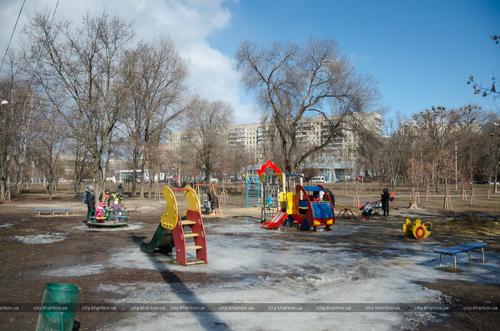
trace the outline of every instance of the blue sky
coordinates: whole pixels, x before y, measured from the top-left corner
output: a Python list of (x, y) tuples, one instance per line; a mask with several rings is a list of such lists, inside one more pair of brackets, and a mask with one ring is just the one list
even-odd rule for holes
[[(359, 74), (371, 76), (378, 84), (380, 95), (379, 103), (389, 110), (386, 117), (394, 117), (398, 112), (405, 116), (435, 105), (457, 107), (474, 102), (493, 111), (500, 111), (500, 98), (494, 101), (473, 95), (471, 87), (466, 85), (467, 77), (472, 74), (487, 86), (493, 74), (500, 77), (500, 45), (495, 45), (489, 38), (492, 33), (500, 34), (500, 1), (472, 0), (407, 0), (394, 1), (384, 0), (330, 0), (267, 0), (65, 0), (59, 1), (56, 18), (80, 22), (84, 13), (99, 14), (104, 10), (131, 23), (137, 39), (155, 42), (160, 38), (170, 38), (188, 65), (189, 71), (187, 82), (190, 92), (211, 100), (223, 100), (233, 105), (236, 123), (259, 121), (257, 103), (240, 83), (240, 76), (235, 67), (235, 53), (241, 43), (247, 39), (265, 46), (275, 41), (304, 43), (310, 38), (330, 38), (336, 40)], [(2, 56), (23, 0), (1, 0), (0, 13), (0, 48)], [(11, 48), (17, 49), (24, 45), (22, 27), (39, 10), (54, 10), (58, 0), (28, 0), (24, 9)]]
[[(500, 75), (500, 46), (493, 43), (489, 38), (492, 33), (500, 34), (500, 1), (461, 1), (457, 0), (437, 1), (325, 1), (242, 0), (225, 4), (231, 14), (231, 19), (224, 29), (210, 35), (207, 40), (210, 46), (233, 58), (238, 47), (243, 40), (250, 40), (262, 45), (269, 45), (274, 41), (289, 41), (301, 43), (311, 38), (331, 38), (337, 41), (344, 54), (348, 56), (358, 73), (372, 76), (377, 82), (382, 104), (388, 108), (389, 114), (393, 116), (398, 112), (406, 116), (434, 105), (456, 107), (469, 103), (476, 103), (495, 111), (499, 111), (499, 102), (473, 95), (470, 86), (466, 85), (467, 77), (472, 74), (485, 84), (489, 84), (492, 74)], [(248, 98), (244, 89), (240, 89), (244, 99)]]

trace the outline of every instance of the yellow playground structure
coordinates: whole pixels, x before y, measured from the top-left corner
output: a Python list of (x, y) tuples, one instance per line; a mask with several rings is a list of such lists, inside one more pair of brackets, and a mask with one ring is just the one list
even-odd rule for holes
[[(160, 223), (151, 241), (141, 245), (141, 250), (149, 254), (160, 252), (168, 254), (175, 248), (175, 256), (177, 263), (182, 265), (201, 264), (208, 264), (206, 236), (201, 215), (200, 204), (198, 197), (194, 189), (189, 186), (178, 190), (182, 190), (187, 201), (188, 206), (184, 216), (180, 217), (175, 195), (172, 189), (167, 186), (163, 186), (162, 195), (166, 204), (165, 209), (160, 219)], [(193, 251), (194, 258), (188, 258), (187, 251)], [(190, 238), (194, 239), (191, 243), (186, 241)]]
[(414, 223), (409, 219), (411, 218), (406, 218), (405, 223), (403, 223), (403, 232), (406, 237), (410, 238), (419, 239), (423, 239), (429, 237), (431, 233), (432, 227), (432, 223), (428, 222), (422, 222), (421, 219), (416, 219)]

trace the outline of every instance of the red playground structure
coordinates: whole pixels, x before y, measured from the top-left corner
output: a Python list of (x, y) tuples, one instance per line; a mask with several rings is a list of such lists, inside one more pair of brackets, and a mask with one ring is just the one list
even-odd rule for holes
[(324, 227), (325, 231), (329, 231), (335, 222), (334, 205), (334, 199), (330, 194), (328, 190), (321, 185), (311, 186), (296, 185), (295, 193), (289, 192), (285, 194), (283, 207), (281, 209), (272, 220), (262, 223), (261, 226), (266, 229), (276, 229), (282, 226), (289, 226), (293, 224), (300, 230), (309, 231), (316, 231), (318, 227)]
[(329, 193), (322, 185), (310, 186), (306, 186), (296, 185), (296, 194), (298, 201), (298, 213), (294, 215), (294, 223), (299, 225), (301, 230), (311, 230), (315, 231), (317, 227), (324, 227), (327, 232), (330, 228), (335, 223), (334, 206), (333, 200)]

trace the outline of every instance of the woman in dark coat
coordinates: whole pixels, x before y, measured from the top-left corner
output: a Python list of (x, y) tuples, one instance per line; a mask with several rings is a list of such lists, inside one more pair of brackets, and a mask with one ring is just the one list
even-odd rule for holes
[(381, 195), (381, 201), (383, 213), (384, 216), (389, 216), (389, 208), (390, 194), (387, 188), (385, 188), (384, 187), (383, 192)]
[(214, 192), (213, 194), (211, 194), (209, 198), (210, 200), (211, 207), (212, 213), (216, 214), (216, 209), (218, 209), (220, 208), (218, 198)]
[(88, 210), (87, 211), (86, 221), (89, 222), (91, 221), (92, 217), (95, 217), (96, 204), (95, 197), (93, 189), (93, 186), (89, 185), (86, 189), (85, 194), (84, 192), (82, 203), (87, 205)]

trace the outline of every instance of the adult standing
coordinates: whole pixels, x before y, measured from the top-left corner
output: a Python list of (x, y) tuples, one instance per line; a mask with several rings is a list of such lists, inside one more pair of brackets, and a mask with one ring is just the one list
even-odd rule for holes
[(121, 184), (120, 182), (117, 188), (116, 193), (121, 197), (123, 197), (124, 194), (124, 190), (122, 182)]
[(383, 216), (389, 216), (389, 204), (391, 197), (389, 192), (387, 188), (384, 188), (382, 193), (381, 196), (381, 201), (383, 213)]
[(88, 222), (91, 221), (92, 217), (95, 217), (96, 203), (95, 197), (94, 190), (92, 185), (88, 185), (85, 191), (83, 196), (82, 203), (87, 205), (88, 210), (87, 211), (86, 221)]

